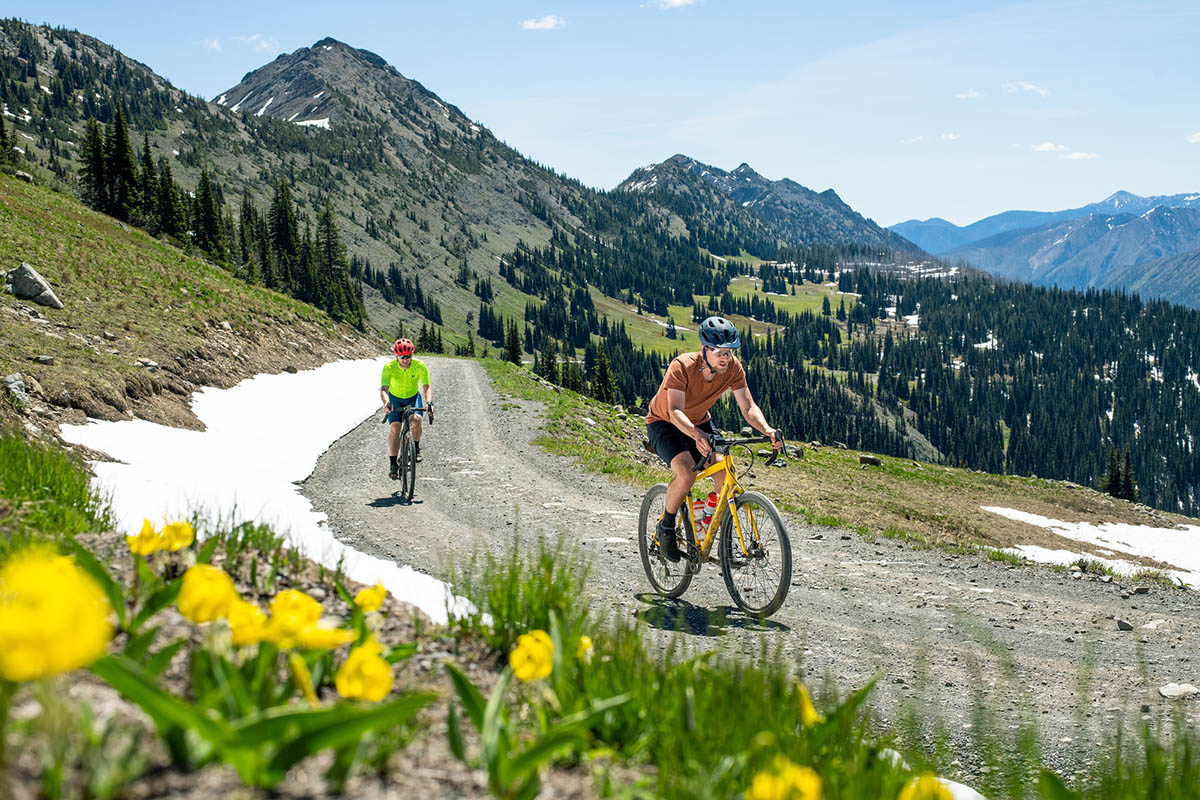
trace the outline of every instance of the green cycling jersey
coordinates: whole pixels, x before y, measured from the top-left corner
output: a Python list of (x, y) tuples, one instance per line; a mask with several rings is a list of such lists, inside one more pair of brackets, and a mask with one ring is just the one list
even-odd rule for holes
[(397, 398), (408, 398), (417, 394), (420, 386), (430, 384), (429, 372), (426, 365), (420, 360), (413, 358), (409, 367), (404, 369), (396, 360), (389, 361), (383, 368), (381, 380), (381, 386)]

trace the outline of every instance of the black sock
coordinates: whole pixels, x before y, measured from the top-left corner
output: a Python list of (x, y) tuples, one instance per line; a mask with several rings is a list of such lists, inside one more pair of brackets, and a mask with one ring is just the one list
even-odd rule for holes
[(389, 456), (389, 465), (394, 468), (397, 464), (397, 456)]
[(674, 529), (676, 526), (676, 514), (671, 514), (669, 513), (664, 515), (661, 521), (662, 527), (665, 529)]
[(415, 448), (415, 452), (419, 453), (420, 451), (420, 445), (419, 441), (415, 441), (417, 442), (414, 442)]

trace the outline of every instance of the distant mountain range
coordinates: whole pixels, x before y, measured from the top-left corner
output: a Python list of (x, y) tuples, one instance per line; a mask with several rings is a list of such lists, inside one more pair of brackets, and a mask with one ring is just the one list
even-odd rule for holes
[(999, 276), (1041, 285), (1078, 289), (1101, 288), (1132, 290), (1147, 298), (1160, 298), (1200, 308), (1200, 194), (1143, 197), (1119, 191), (1103, 201), (1076, 209), (1054, 212), (1007, 211), (961, 228), (941, 219), (908, 222), (890, 227), (944, 258), (965, 263)]
[(1049, 212), (1012, 210), (992, 215), (965, 226), (959, 226), (937, 217), (922, 221), (913, 219), (890, 226), (890, 230), (902, 236), (932, 254), (943, 254), (968, 244), (1013, 230), (1037, 228), (1062, 221), (1079, 219), (1096, 214), (1140, 214), (1158, 206), (1193, 208), (1200, 208), (1200, 193), (1143, 197), (1124, 191), (1118, 191), (1102, 201), (1073, 209)]

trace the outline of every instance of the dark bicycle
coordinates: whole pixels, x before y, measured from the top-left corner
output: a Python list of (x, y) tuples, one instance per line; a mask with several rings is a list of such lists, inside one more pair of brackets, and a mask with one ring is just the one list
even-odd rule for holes
[[(397, 458), (397, 474), (396, 478), (400, 483), (399, 498), (406, 502), (411, 502), (415, 493), (416, 469), (417, 462), (416, 444), (412, 434), (411, 425), (411, 417), (419, 410), (412, 406), (406, 406), (401, 409), (400, 449)], [(429, 425), (433, 425), (433, 406), (422, 409)], [(387, 422), (387, 413), (385, 413), (383, 422)]]

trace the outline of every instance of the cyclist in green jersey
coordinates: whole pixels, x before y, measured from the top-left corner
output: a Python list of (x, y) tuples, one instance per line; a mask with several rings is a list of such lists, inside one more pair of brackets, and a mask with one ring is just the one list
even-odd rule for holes
[(421, 461), (420, 441), (422, 434), (422, 423), (423, 409), (433, 410), (429, 373), (426, 365), (413, 357), (415, 348), (413, 342), (405, 337), (394, 341), (393, 352), (397, 359), (386, 364), (382, 372), (380, 395), (388, 414), (389, 430), (388, 442), (389, 462), (389, 477), (395, 479), (398, 474), (397, 458), (399, 453), (402, 424), (402, 407), (411, 406), (416, 409), (410, 422), (416, 449), (416, 460)]

